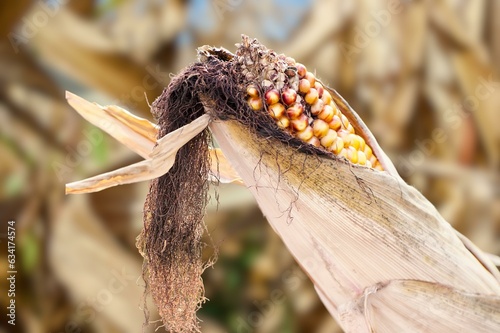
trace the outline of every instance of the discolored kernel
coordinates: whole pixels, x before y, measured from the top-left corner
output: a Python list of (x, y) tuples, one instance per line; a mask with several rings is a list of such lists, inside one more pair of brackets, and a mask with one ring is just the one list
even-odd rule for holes
[(265, 93), (265, 100), (267, 105), (272, 105), (278, 103), (280, 100), (280, 95), (278, 90), (276, 89), (271, 89)]

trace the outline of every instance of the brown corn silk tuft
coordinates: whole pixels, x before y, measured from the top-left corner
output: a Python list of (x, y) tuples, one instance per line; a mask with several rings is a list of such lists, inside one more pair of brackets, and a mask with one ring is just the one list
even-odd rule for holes
[[(205, 229), (203, 218), (207, 202), (208, 178), (210, 163), (208, 146), (210, 141), (208, 129), (195, 137), (178, 151), (175, 162), (168, 173), (152, 182), (144, 207), (144, 228), (137, 241), (137, 246), (145, 259), (143, 275), (146, 283), (146, 292), (150, 292), (162, 318), (167, 330), (174, 332), (200, 331), (196, 312), (205, 300), (201, 274), (210, 263), (202, 262), (202, 250), (204, 246), (201, 239)], [(265, 91), (257, 77), (253, 77), (241, 68), (241, 62), (254, 52), (263, 51), (264, 47), (254, 41), (251, 48), (248, 44), (240, 46), (236, 57), (227, 51), (204, 47), (199, 49), (200, 62), (195, 63), (173, 78), (169, 85), (152, 105), (152, 112), (159, 125), (158, 139), (187, 124), (206, 113), (214, 120), (236, 120), (263, 138), (274, 138), (299, 151), (312, 155), (325, 155), (335, 159), (339, 158), (331, 153), (304, 142), (280, 128), (267, 112), (256, 112), (249, 107), (246, 101), (246, 87), (250, 84), (254, 84), (261, 89), (261, 96)], [(257, 67), (253, 72), (262, 70)], [(244, 42), (249, 40), (244, 37)]]

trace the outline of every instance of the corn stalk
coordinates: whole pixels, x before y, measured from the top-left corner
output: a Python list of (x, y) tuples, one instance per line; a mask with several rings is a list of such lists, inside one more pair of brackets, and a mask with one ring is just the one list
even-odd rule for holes
[[(67, 185), (67, 193), (81, 193), (95, 191), (120, 184), (153, 179), (168, 173), (175, 161), (176, 153), (188, 142), (208, 127), (222, 149), (210, 151), (212, 174), (227, 182), (243, 182), (252, 193), (269, 222), (315, 285), (318, 294), (331, 314), (346, 332), (491, 332), (500, 330), (500, 274), (488, 257), (447, 223), (432, 204), (415, 189), (404, 182), (365, 124), (336, 91), (325, 86), (343, 115), (347, 118), (353, 129), (370, 146), (384, 171), (357, 164), (342, 154), (315, 154), (272, 136), (263, 136), (245, 124), (234, 120), (216, 120), (220, 101), (201, 93), (197, 95), (203, 106), (205, 115), (155, 141), (157, 127), (114, 106), (103, 107), (88, 102), (72, 94), (68, 94), (69, 103), (87, 119), (105, 130), (146, 159), (142, 162), (99, 176)], [(233, 56), (221, 49), (203, 48), (202, 53), (228, 62)], [(113, 126), (105, 126), (96, 119), (106, 118)], [(250, 102), (250, 107), (259, 110), (259, 104)], [(139, 140), (127, 140), (123, 138), (135, 137)], [(300, 130), (290, 132), (299, 136)]]

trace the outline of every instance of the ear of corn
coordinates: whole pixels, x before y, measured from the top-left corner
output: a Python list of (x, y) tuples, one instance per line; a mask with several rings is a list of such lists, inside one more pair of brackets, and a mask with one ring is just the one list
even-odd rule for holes
[[(277, 54), (270, 50), (262, 48), (252, 54), (240, 54), (240, 62), (244, 72), (254, 83), (250, 84), (246, 87), (247, 99), (249, 106), (256, 111), (268, 112), (278, 126), (300, 140), (341, 157), (345, 157), (352, 163), (380, 170), (384, 170), (361, 135), (357, 133), (347, 117), (339, 110), (330, 93), (316, 77), (302, 64), (298, 63), (292, 58)], [(251, 50), (252, 44), (244, 39), (243, 49), (247, 48)], [(344, 153), (340, 147), (337, 137), (341, 137), (345, 149)], [(259, 96), (259, 88), (264, 92), (263, 96)], [(366, 146), (370, 151), (370, 155), (365, 152)]]

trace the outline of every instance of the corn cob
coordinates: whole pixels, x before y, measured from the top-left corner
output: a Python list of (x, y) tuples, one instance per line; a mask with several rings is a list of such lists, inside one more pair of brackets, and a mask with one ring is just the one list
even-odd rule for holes
[(383, 170), (381, 165), (363, 138), (356, 132), (346, 116), (339, 109), (333, 100), (331, 94), (315, 76), (303, 64), (297, 63), (294, 59), (267, 49), (255, 41), (251, 41), (244, 37), (242, 44), (238, 44), (237, 59), (247, 80), (252, 83), (246, 87), (247, 102), (251, 109), (260, 112), (267, 112), (276, 123), (278, 127), (288, 132), (293, 136), (307, 143), (347, 159), (352, 163), (381, 170)]

